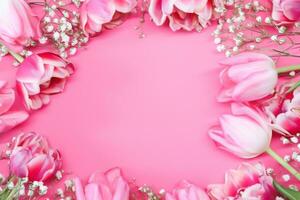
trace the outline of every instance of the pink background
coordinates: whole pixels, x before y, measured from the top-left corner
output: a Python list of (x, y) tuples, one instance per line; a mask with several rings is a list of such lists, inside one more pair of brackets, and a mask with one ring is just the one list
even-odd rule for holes
[[(47, 136), (52, 145), (61, 150), (64, 161), (64, 167), (67, 172), (72, 172), (85, 179), (96, 170), (104, 171), (112, 167), (118, 166), (123, 168), (125, 174), (129, 179), (136, 178), (139, 184), (147, 184), (170, 189), (175, 183), (184, 178), (202, 186), (223, 181), (224, 172), (231, 168), (235, 168), (242, 161), (225, 152), (218, 150), (207, 136), (207, 130), (217, 122), (217, 117), (229, 109), (228, 105), (219, 105), (215, 99), (220, 87), (218, 77), (221, 67), (216, 63), (224, 56), (216, 52), (211, 33), (214, 27), (209, 28), (200, 33), (192, 32), (180, 32), (174, 33), (166, 27), (157, 27), (148, 21), (145, 25), (146, 38), (139, 40), (138, 33), (133, 27), (138, 24), (138, 18), (132, 18), (116, 30), (106, 31), (89, 43), (87, 49), (81, 49), (80, 53), (71, 59), (77, 68), (75, 75), (71, 78), (64, 93), (53, 97), (50, 105), (39, 111), (33, 113), (28, 121), (9, 133), (4, 134), (1, 140), (5, 141), (15, 134), (21, 131), (34, 131)], [(5, 58), (1, 64), (1, 77), (8, 79), (13, 76), (14, 68), (11, 64), (11, 59)], [(265, 155), (257, 160), (269, 160)]]

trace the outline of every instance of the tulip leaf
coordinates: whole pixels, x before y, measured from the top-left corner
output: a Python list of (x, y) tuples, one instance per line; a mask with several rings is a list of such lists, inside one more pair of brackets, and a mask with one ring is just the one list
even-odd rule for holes
[(300, 192), (294, 190), (289, 188), (286, 188), (284, 187), (274, 180), (273, 183), (274, 188), (285, 198), (287, 198), (289, 200), (299, 200), (300, 198)]

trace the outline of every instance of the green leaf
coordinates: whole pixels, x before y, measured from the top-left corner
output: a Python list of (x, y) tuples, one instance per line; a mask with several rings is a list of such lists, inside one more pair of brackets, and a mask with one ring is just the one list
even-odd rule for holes
[(289, 188), (286, 188), (284, 187), (274, 180), (273, 183), (274, 188), (285, 198), (287, 198), (289, 200), (300, 200), (300, 192), (294, 190)]

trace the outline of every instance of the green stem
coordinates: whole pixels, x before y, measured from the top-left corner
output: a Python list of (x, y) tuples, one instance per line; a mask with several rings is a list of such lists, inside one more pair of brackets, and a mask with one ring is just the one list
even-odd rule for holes
[(300, 81), (299, 81), (295, 83), (288, 89), (289, 90), (285, 93), (289, 93), (293, 91), (299, 87), (300, 87)]
[(296, 71), (300, 70), (300, 65), (293, 65), (295, 66), (290, 66), (278, 68), (276, 70), (278, 74), (287, 73), (292, 71)]
[(4, 44), (0, 42), (0, 46), (5, 46), (7, 48), (8, 48), (8, 53), (12, 56), (20, 63), (22, 63), (24, 60), (24, 58), (20, 55), (17, 53), (13, 51), (4, 45)]
[(283, 167), (288, 171), (294, 176), (295, 176), (298, 181), (300, 181), (300, 173), (294, 168), (280, 157), (277, 153), (270, 148), (269, 147), (266, 151), (266, 153), (267, 153), (274, 159)]

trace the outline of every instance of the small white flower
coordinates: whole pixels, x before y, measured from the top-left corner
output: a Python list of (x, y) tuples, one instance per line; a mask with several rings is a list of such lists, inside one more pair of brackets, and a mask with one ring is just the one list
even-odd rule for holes
[(290, 179), (290, 175), (289, 174), (286, 174), (282, 175), (283, 180), (286, 182), (288, 182)]
[(299, 142), (298, 138), (294, 136), (295, 137), (293, 137), (290, 139), (292, 143), (297, 144)]
[(278, 36), (276, 35), (272, 35), (271, 38), (272, 41), (277, 41), (278, 40)]
[(273, 20), (269, 17), (266, 17), (265, 19), (265, 23), (270, 24), (272, 21)]
[(7, 187), (10, 191), (11, 190), (14, 188), (14, 183), (10, 181), (7, 185)]
[(215, 44), (220, 44), (222, 40), (220, 39), (222, 38), (215, 38), (214, 41)]
[(287, 28), (284, 26), (280, 26), (278, 30), (279, 33), (282, 34), (286, 32)]
[(257, 22), (261, 23), (262, 21), (262, 17), (261, 16), (257, 16), (256, 19)]

